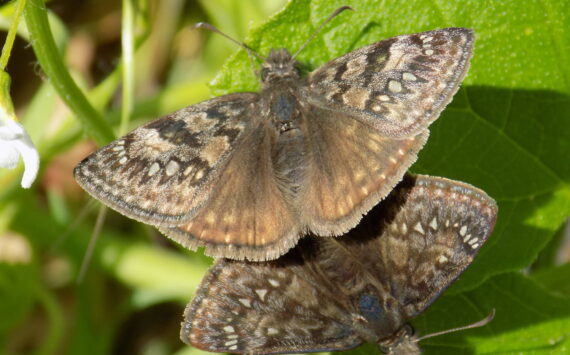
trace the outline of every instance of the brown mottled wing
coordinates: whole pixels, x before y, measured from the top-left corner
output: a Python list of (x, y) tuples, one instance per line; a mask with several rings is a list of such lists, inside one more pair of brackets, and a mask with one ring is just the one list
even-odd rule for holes
[(320, 107), (338, 110), (376, 129), (380, 135), (394, 137), (411, 137), (421, 132), (438, 117), (440, 113), (451, 100), (467, 71), (472, 53), (474, 38), (472, 30), (461, 28), (448, 28), (439, 30), (393, 37), (356, 50), (327, 63), (310, 74), (309, 80), (310, 94), (308, 98), (311, 103)]
[(387, 195), (402, 178), (404, 174), (417, 158), (417, 153), (423, 146), (429, 134), (426, 130), (416, 136), (399, 139), (384, 136), (374, 129), (344, 114), (315, 107), (311, 107), (306, 123), (308, 151), (308, 166), (301, 192), (301, 215), (310, 230), (320, 235), (340, 235), (356, 225), (363, 215)]
[(189, 219), (200, 209), (213, 193), (213, 188), (231, 155), (232, 149), (244, 136), (254, 123), (251, 110), (252, 103), (257, 102), (258, 94), (240, 93), (217, 98), (188, 107), (158, 119), (136, 129), (125, 136), (101, 148), (82, 161), (74, 170), (76, 180), (89, 193), (109, 206), (125, 215), (143, 222), (155, 225), (168, 225)]
[(245, 136), (228, 162), (220, 177), (215, 193), (202, 209), (189, 221), (176, 226), (159, 228), (163, 233), (180, 243), (192, 249), (202, 245), (206, 247), (206, 254), (213, 256), (223, 256), (235, 259), (266, 260), (276, 258), (295, 245), (299, 237), (299, 223), (278, 186), (277, 178), (274, 173), (271, 158), (272, 131), (267, 129), (265, 125), (261, 125)]
[(195, 298), (186, 309), (181, 330), (181, 339), (188, 344), (206, 351), (255, 354), (267, 354), (340, 350), (352, 348), (362, 343), (352, 330), (350, 314), (340, 307), (338, 299), (335, 295), (322, 291), (307, 281), (303, 266), (303, 260), (297, 248), (277, 261), (256, 263), (221, 260), (213, 266), (203, 280)]
[(381, 281), (380, 294), (389, 294), (396, 299), (399, 309), (394, 311), (402, 316), (402, 321), (415, 317), (434, 301), (472, 262), (475, 256), (492, 232), (496, 220), (497, 208), (495, 201), (482, 191), (468, 184), (442, 178), (419, 175), (415, 177), (408, 176), (399, 184), (385, 201), (368, 215), (358, 227), (339, 240), (342, 247), (349, 255), (353, 255), (367, 269), (371, 276)]

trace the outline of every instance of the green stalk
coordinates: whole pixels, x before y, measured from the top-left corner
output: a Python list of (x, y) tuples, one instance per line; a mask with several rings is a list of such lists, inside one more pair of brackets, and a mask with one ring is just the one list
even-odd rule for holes
[(122, 5), (122, 31), (121, 35), (122, 57), (123, 70), (122, 73), (123, 80), (122, 93), (121, 120), (119, 134), (123, 134), (126, 132), (133, 108), (134, 80), (134, 37), (133, 33), (134, 29), (134, 11), (133, 0), (123, 0)]
[(18, 28), (19, 22), (25, 6), (27, 0), (19, 0), (15, 10), (13, 19), (4, 44), (0, 58), (0, 71), (4, 71), (7, 65), (13, 45)]
[(49, 25), (47, 15), (47, 11), (43, 0), (28, 0), (26, 4), (25, 13), (26, 24), (30, 33), (30, 41), (40, 65), (59, 95), (71, 110), (76, 114), (86, 133), (96, 141), (98, 145), (103, 145), (114, 139), (115, 135), (110, 126), (93, 107), (76, 84), (71, 77), (55, 44)]

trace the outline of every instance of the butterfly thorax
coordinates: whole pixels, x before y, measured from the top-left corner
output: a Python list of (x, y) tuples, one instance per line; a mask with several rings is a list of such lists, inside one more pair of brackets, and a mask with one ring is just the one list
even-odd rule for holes
[(282, 193), (290, 198), (295, 198), (303, 179), (306, 155), (306, 144), (303, 132), (303, 120), (304, 115), (302, 101), (304, 81), (300, 78), (296, 63), (286, 49), (272, 50), (263, 66), (261, 75), (263, 84), (259, 105), (261, 110), (264, 114), (264, 118), (271, 128), (273, 138), (272, 151), (272, 162), (275, 174), (280, 182), (279, 187), (287, 186)]

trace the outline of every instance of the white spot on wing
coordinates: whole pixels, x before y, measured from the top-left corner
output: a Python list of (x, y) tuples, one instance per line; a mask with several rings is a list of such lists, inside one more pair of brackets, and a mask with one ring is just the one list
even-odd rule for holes
[(251, 308), (251, 301), (248, 299), (244, 298), (240, 298), (239, 301), (241, 303), (246, 307), (249, 308)]
[(269, 290), (263, 289), (257, 289), (259, 290), (255, 290), (255, 291), (258, 295), (263, 302), (264, 300), (264, 299), (268, 291)]
[(425, 234), (424, 230), (420, 222), (419, 222), (414, 226), (414, 230), (420, 233), (421, 234)]
[(400, 93), (402, 91), (402, 87), (401, 83), (395, 80), (390, 80), (388, 83), (388, 87), (389, 91), (396, 93)]
[(150, 167), (148, 172), (148, 176), (152, 176), (156, 174), (160, 169), (160, 165), (156, 162), (154, 162)]
[(438, 229), (438, 224), (437, 219), (435, 216), (430, 223), (429, 225), (434, 231)]
[(403, 79), (409, 81), (416, 81), (417, 79), (417, 78), (414, 74), (406, 72), (404, 72), (402, 76)]
[(171, 176), (175, 174), (178, 170), (180, 167), (180, 166), (176, 161), (172, 160), (166, 165), (165, 171), (166, 175)]

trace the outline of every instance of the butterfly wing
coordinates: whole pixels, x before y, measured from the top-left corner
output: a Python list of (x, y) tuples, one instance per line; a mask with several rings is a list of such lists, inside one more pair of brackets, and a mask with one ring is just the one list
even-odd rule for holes
[(348, 349), (359, 345), (362, 341), (353, 332), (350, 323), (350, 319), (332, 295), (323, 292), (306, 281), (301, 259), (297, 248), (277, 261), (260, 263), (238, 262), (223, 260), (217, 262), (209, 271), (198, 290), (195, 298), (187, 307), (181, 331), (181, 337), (184, 342), (206, 351), (256, 354), (327, 351)]
[(322, 239), (317, 243), (318, 251), (313, 263), (306, 263), (306, 268), (316, 270), (314, 274), (322, 275), (318, 280), (320, 287), (325, 288), (350, 300), (347, 307), (362, 317), (362, 323), (354, 322), (354, 328), (361, 338), (380, 343), (388, 348), (408, 334), (402, 328), (407, 321), (420, 313), (430, 304), (470, 265), (474, 257), (491, 233), (495, 222), (497, 207), (494, 201), (482, 191), (467, 184), (440, 178), (424, 176), (406, 176), (385, 200), (368, 213), (354, 229), (339, 238)]
[(400, 314), (402, 323), (418, 315), (442, 293), (471, 263), (474, 257), (490, 235), (495, 224), (497, 209), (496, 202), (482, 191), (467, 184), (446, 179), (419, 175), (415, 177), (407, 176), (381, 205), (370, 213), (357, 228), (338, 241), (350, 255), (357, 255), (361, 264), (365, 266), (371, 277), (376, 278), (380, 295), (390, 295), (397, 301), (398, 309), (392, 311)]
[(231, 154), (232, 149), (243, 137), (253, 124), (251, 114), (250, 101), (257, 101), (258, 95), (250, 93), (240, 93), (217, 98), (188, 107), (158, 119), (138, 128), (121, 138), (101, 148), (83, 160), (74, 170), (75, 179), (86, 191), (112, 208), (127, 216), (143, 222), (155, 225), (166, 225), (185, 220), (194, 215), (211, 195), (215, 184)]
[(75, 170), (76, 181), (92, 195), (116, 210), (132, 218), (157, 226), (167, 236), (191, 249), (205, 245), (207, 254), (261, 260), (277, 257), (294, 245), (298, 238), (298, 226), (271, 170), (271, 131), (263, 125), (256, 106), (258, 94), (240, 93), (216, 98), (181, 110), (145, 125), (95, 152), (79, 164)]
[(356, 50), (327, 63), (310, 74), (309, 79), (309, 100), (315, 105), (340, 111), (372, 127), (384, 136), (395, 137), (411, 137), (421, 132), (436, 119), (444, 108), (451, 100), (467, 71), (472, 53), (474, 38), (472, 30), (461, 28), (448, 28), (439, 30), (393, 37)]
[(217, 184), (216, 192), (205, 205), (203, 209), (189, 221), (176, 226), (159, 228), (163, 233), (192, 250), (201, 245), (206, 247), (205, 253), (212, 256), (223, 256), (235, 259), (264, 260), (275, 259), (294, 246), (299, 238), (299, 224), (281, 189), (271, 163), (272, 131), (267, 129), (261, 124), (245, 137), (227, 164)]
[[(475, 256), (491, 234), (496, 220), (497, 206), (494, 200), (481, 190), (467, 184), (443, 178), (420, 176), (406, 180), (401, 188), (394, 192), (394, 199), (402, 201), (400, 209), (395, 202), (387, 206), (393, 210), (394, 219), (385, 226), (378, 243), (380, 256), (377, 260), (378, 268), (373, 272), (391, 276), (387, 285), (389, 292), (400, 302), (402, 315), (409, 319), (416, 316), (432, 303), (471, 263)], [(406, 183), (413, 184), (406, 188)]]
[(300, 205), (301, 215), (309, 229), (319, 235), (339, 235), (354, 227), (365, 213), (389, 193), (417, 158), (417, 154), (428, 138), (429, 132), (426, 130), (416, 136), (399, 139), (383, 136), (370, 127), (342, 113), (311, 106), (311, 110), (307, 115), (306, 126), (308, 165), (301, 191)]

